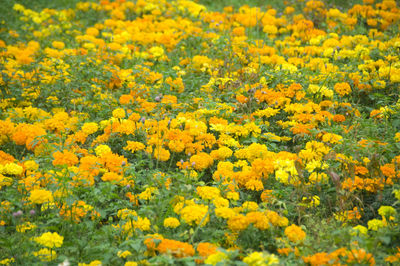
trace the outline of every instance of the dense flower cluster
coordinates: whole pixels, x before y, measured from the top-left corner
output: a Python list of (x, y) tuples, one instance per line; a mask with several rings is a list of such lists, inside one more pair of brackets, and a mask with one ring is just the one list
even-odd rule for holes
[(8, 235), (0, 256), (0, 264), (38, 264), (48, 262), (64, 265), (154, 265), (196, 263), (203, 264), (291, 265), (305, 263), (310, 265), (379, 264), (400, 262), (398, 226), (400, 215), (400, 101), (398, 88), (400, 84), (400, 6), (395, 0), (361, 0), (341, 8), (320, 0), (273, 2), (273, 6), (249, 6), (232, 0), (232, 6), (207, 6), (211, 1), (169, 0), (104, 0), (87, 2), (54, 1), (56, 8), (17, 4), (7, 0), (7, 17), (0, 26), (0, 234)]

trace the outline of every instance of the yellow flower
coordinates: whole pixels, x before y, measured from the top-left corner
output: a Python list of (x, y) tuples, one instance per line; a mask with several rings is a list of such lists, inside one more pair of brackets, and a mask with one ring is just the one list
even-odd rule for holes
[(49, 232), (45, 232), (47, 233), (43, 233), (40, 237), (36, 237), (35, 236), (34, 241), (44, 246), (52, 249), (56, 247), (61, 247), (61, 246), (63, 243), (64, 237), (59, 235), (55, 232), (53, 233)]
[(9, 265), (14, 262), (15, 262), (15, 259), (13, 258), (8, 258), (10, 259), (6, 259), (0, 260), (0, 265)]
[(133, 216), (137, 216), (137, 215), (136, 211), (128, 209), (124, 208), (126, 209), (122, 209), (118, 211), (117, 215), (120, 219), (124, 219), (128, 218), (129, 215)]
[(126, 266), (136, 266), (139, 264), (137, 262), (129, 261), (128, 261), (123, 265)]
[(275, 35), (278, 31), (277, 27), (273, 25), (265, 25), (263, 29), (263, 33), (264, 32), (270, 35)]
[(247, 211), (254, 211), (258, 210), (259, 207), (257, 203), (252, 201), (245, 201), (242, 205), (243, 209)]
[(356, 226), (352, 228), (352, 232), (350, 234), (354, 236), (357, 235), (366, 235), (368, 234), (368, 230), (365, 226), (359, 225)]
[(119, 256), (117, 257), (125, 258), (130, 255), (133, 254), (129, 251), (127, 250), (125, 251), (121, 252), (123, 251), (118, 251), (117, 255)]
[(83, 127), (82, 125), (82, 130), (85, 134), (89, 135), (94, 133), (97, 132), (98, 128), (99, 128), (97, 124), (98, 123), (92, 122), (88, 123), (84, 123)]
[(220, 190), (216, 187), (207, 186), (203, 186), (201, 187), (197, 187), (196, 191), (199, 196), (204, 200), (211, 200), (216, 198), (220, 196)]
[(171, 228), (175, 228), (179, 226), (180, 224), (179, 220), (173, 217), (169, 217), (163, 220), (165, 221), (163, 223), (165, 228), (166, 227)]
[(210, 154), (213, 159), (218, 160), (224, 160), (232, 156), (233, 152), (230, 148), (226, 147), (222, 147), (217, 150), (213, 150)]
[(56, 259), (56, 252), (54, 250), (46, 249), (48, 248), (43, 248), (37, 252), (33, 252), (33, 255), (37, 257), (39, 257), (40, 260), (45, 262), (46, 261), (51, 261), (55, 259)]
[(213, 200), (213, 204), (214, 204), (216, 208), (225, 207), (229, 207), (229, 202), (228, 200), (221, 197), (218, 197)]
[(2, 169), (2, 173), (8, 175), (13, 175), (18, 176), (22, 174), (23, 170), (24, 169), (20, 166), (14, 163), (7, 163)]
[(202, 152), (195, 155), (194, 155), (190, 158), (190, 162), (194, 169), (201, 171), (211, 166), (212, 165), (214, 160), (213, 159), (209, 154)]
[(236, 214), (234, 210), (230, 208), (226, 207), (219, 207), (215, 208), (215, 214), (218, 218), (219, 217), (226, 219), (229, 219), (235, 216)]
[(111, 148), (109, 146), (105, 145), (100, 145), (96, 147), (95, 150), (96, 155), (100, 157), (104, 154), (111, 152)]
[(379, 228), (385, 227), (385, 226), (382, 220), (375, 219), (371, 219), (373, 220), (368, 221), (368, 228), (369, 230), (378, 231)]
[(150, 229), (151, 224), (150, 220), (146, 217), (143, 218), (138, 216), (137, 218), (131, 220), (125, 224), (123, 228), (125, 232), (130, 233), (135, 229), (138, 229), (142, 231), (149, 231)]
[(247, 217), (241, 214), (237, 214), (234, 216), (229, 218), (229, 219), (227, 222), (228, 228), (233, 232), (241, 231), (246, 229), (249, 226), (250, 222), (248, 218), (247, 220)]
[(219, 252), (209, 255), (205, 261), (206, 264), (216, 265), (217, 263), (225, 261), (228, 257), (227, 254), (226, 254), (222, 252)]
[(64, 49), (65, 45), (63, 42), (59, 41), (53, 41), (52, 44), (53, 47), (60, 50), (63, 49)]
[(155, 187), (149, 187), (144, 190), (146, 191), (144, 191), (138, 195), (139, 199), (144, 200), (149, 200), (153, 198), (153, 195), (158, 193), (158, 189)]
[(295, 243), (300, 242), (304, 240), (306, 236), (306, 234), (302, 229), (302, 228), (294, 224), (291, 224), (293, 225), (287, 227), (284, 232), (287, 237), (288, 237), (290, 241)]
[(33, 160), (27, 160), (29, 161), (25, 161), (24, 164), (24, 165), (27, 170), (31, 170), (34, 171), (38, 169), (39, 167), (39, 165)]
[(388, 217), (395, 216), (397, 212), (396, 211), (393, 207), (389, 206), (382, 206), (378, 209), (378, 213), (383, 217)]
[(339, 95), (343, 97), (344, 96), (350, 93), (351, 92), (351, 88), (349, 84), (347, 83), (336, 83), (334, 87), (334, 89)]
[(112, 116), (115, 118), (124, 118), (126, 115), (125, 110), (121, 108), (118, 108), (114, 110), (113, 109)]
[(239, 200), (240, 195), (239, 194), (238, 192), (231, 192), (231, 191), (227, 193), (226, 197), (229, 199), (234, 200), (234, 201)]
[(320, 183), (325, 184), (329, 182), (329, 180), (328, 176), (324, 173), (322, 173), (312, 172), (310, 176), (309, 177), (309, 182), (312, 184)]
[(154, 149), (154, 157), (158, 160), (163, 161), (167, 161), (170, 157), (170, 152), (167, 150), (163, 148), (159, 147), (158, 147)]
[(37, 227), (36, 225), (29, 222), (25, 222), (25, 223), (16, 226), (16, 231), (19, 232), (23, 233), (27, 231), (27, 230), (31, 230), (36, 228)]
[(134, 153), (139, 150), (143, 150), (145, 149), (145, 145), (143, 143), (134, 141), (127, 141), (127, 146), (124, 147), (124, 150), (127, 150), (133, 153)]
[(400, 200), (400, 190), (398, 189), (395, 190), (394, 189), (392, 193), (396, 196), (394, 197), (398, 200)]
[(106, 181), (110, 182), (114, 182), (118, 183), (118, 182), (122, 181), (123, 177), (123, 176), (116, 174), (118, 173), (112, 172), (106, 172), (101, 178), (103, 181), (108, 182)]
[(34, 204), (38, 204), (49, 203), (53, 201), (53, 197), (52, 192), (44, 189), (35, 189), (37, 190), (32, 190), (29, 198), (30, 202)]
[(322, 138), (323, 142), (328, 142), (334, 144), (341, 143), (342, 141), (342, 136), (336, 134), (330, 133), (326, 133)]
[(303, 197), (302, 199), (302, 203), (299, 205), (303, 205), (310, 208), (313, 207), (319, 206), (320, 204), (320, 198), (317, 196), (314, 196), (310, 197)]
[(78, 263), (78, 266), (101, 266), (102, 264), (102, 262), (98, 260), (95, 260), (87, 264), (85, 263)]
[(260, 266), (277, 265), (279, 264), (279, 260), (276, 256), (272, 254), (268, 254), (261, 252), (253, 252), (244, 258), (243, 261), (245, 263), (252, 266)]
[(396, 142), (400, 142), (400, 132), (397, 132), (395, 135), (394, 139)]
[(188, 206), (187, 206), (183, 208), (180, 212), (181, 217), (183, 221), (184, 221), (188, 224), (191, 225), (194, 223), (198, 225), (201, 223), (200, 227), (201, 226), (203, 226), (207, 224), (209, 220), (208, 210), (208, 206), (200, 204), (196, 204)]
[(152, 47), (151, 47), (149, 51), (151, 55), (155, 58), (159, 58), (163, 56), (164, 54), (164, 49), (162, 47), (158, 46), (154, 46)]
[(0, 175), (0, 190), (2, 186), (11, 186), (13, 182), (13, 179), (10, 177), (5, 176), (1, 174)]

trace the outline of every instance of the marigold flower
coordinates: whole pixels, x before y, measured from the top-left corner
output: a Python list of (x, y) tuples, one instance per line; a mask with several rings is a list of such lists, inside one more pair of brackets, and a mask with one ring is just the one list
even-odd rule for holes
[(47, 233), (43, 233), (40, 237), (36, 237), (35, 236), (34, 241), (44, 246), (52, 249), (60, 247), (63, 243), (64, 237), (59, 235), (55, 232), (53, 233), (49, 232), (45, 232)]
[(279, 263), (279, 259), (273, 254), (269, 254), (262, 252), (253, 252), (244, 258), (243, 261), (245, 263), (252, 266), (259, 265), (266, 265), (264, 266), (271, 265), (278, 265)]
[(235, 200), (235, 201), (239, 200), (240, 195), (238, 194), (240, 193), (231, 191), (229, 192), (228, 192), (226, 196), (228, 199)]
[(95, 150), (96, 155), (100, 157), (104, 154), (109, 153), (111, 152), (111, 148), (109, 146), (105, 145), (100, 145), (96, 147)]
[(39, 168), (39, 164), (38, 164), (33, 160), (29, 160), (24, 162), (24, 167), (27, 169), (25, 170), (30, 170), (35, 171)]
[(248, 218), (247, 220), (247, 217), (241, 214), (236, 214), (236, 215), (232, 217), (227, 221), (228, 227), (232, 232), (242, 231), (246, 229), (249, 226), (250, 222)]
[(15, 259), (13, 258), (8, 258), (6, 259), (0, 260), (0, 265), (10, 265), (15, 262)]
[(13, 163), (7, 163), (7, 164), (1, 167), (1, 164), (0, 167), (0, 173), (7, 175), (12, 175), (17, 176), (21, 175), (23, 171), (23, 167), (20, 166), (20, 165)]
[(93, 122), (89, 122), (91, 123), (86, 123), (82, 126), (82, 130), (85, 134), (89, 135), (94, 133), (97, 132), (98, 128), (99, 128), (97, 123)]
[(287, 227), (286, 228), (284, 232), (287, 237), (288, 237), (290, 241), (295, 243), (300, 242), (304, 240), (306, 236), (306, 234), (302, 229), (302, 228), (294, 224), (291, 225)]
[(118, 109), (113, 110), (112, 114), (114, 118), (124, 118), (126, 115), (125, 110), (121, 108), (116, 108)]
[(158, 147), (154, 149), (154, 158), (156, 158), (158, 160), (163, 161), (167, 161), (170, 157), (170, 152), (167, 150), (163, 148), (159, 147)]
[(125, 258), (133, 254), (129, 251), (127, 250), (125, 251), (118, 251), (117, 256), (123, 258)]
[(47, 248), (43, 248), (37, 252), (33, 252), (33, 255), (37, 257), (39, 257), (40, 260), (46, 262), (52, 261), (52, 260), (56, 259), (57, 256), (55, 251)]
[(197, 187), (196, 190), (197, 194), (204, 200), (211, 200), (216, 198), (220, 196), (220, 190), (216, 187), (207, 186), (203, 186), (201, 187)]
[(324, 142), (328, 142), (334, 144), (341, 143), (342, 141), (342, 136), (335, 134), (331, 133), (327, 133), (323, 135), (322, 140)]
[(127, 146), (124, 147), (124, 150), (127, 150), (133, 153), (137, 152), (135, 151), (143, 150), (145, 149), (145, 145), (143, 143), (134, 141), (127, 141)]
[(163, 225), (165, 226), (163, 227), (174, 228), (175, 228), (179, 226), (180, 224), (179, 220), (173, 217), (169, 217), (165, 219), (164, 220)]
[(138, 266), (138, 263), (136, 262), (131, 261), (127, 261), (124, 265), (125, 266)]
[(190, 158), (190, 162), (193, 168), (199, 171), (200, 171), (204, 170), (212, 165), (214, 160), (213, 159), (209, 154), (202, 152), (195, 155), (194, 155)]
[(29, 222), (25, 222), (25, 223), (16, 226), (16, 231), (19, 232), (23, 233), (29, 230), (32, 230), (38, 227), (36, 225)]
[(144, 232), (145, 231), (149, 231), (150, 229), (151, 224), (150, 220), (146, 217), (143, 218), (139, 216), (138, 217), (127, 222), (125, 224), (123, 227), (124, 231), (130, 235), (132, 234), (134, 229), (138, 229)]
[[(2, 186), (11, 186), (13, 182), (13, 179), (9, 177), (5, 176), (1, 174), (0, 175), (0, 190)], [(1, 168), (0, 171), (1, 173)]]
[(103, 181), (108, 182), (106, 181), (111, 182), (118, 182), (122, 181), (123, 178), (124, 177), (114, 172), (108, 172), (104, 174), (101, 178)]
[(201, 204), (196, 204), (188, 206), (187, 206), (181, 209), (180, 212), (181, 217), (183, 221), (190, 225), (196, 224), (201, 226), (205, 226), (208, 222), (209, 221), (208, 206)]
[(229, 200), (226, 199), (221, 197), (218, 197), (213, 200), (213, 203), (216, 208), (223, 207), (228, 207), (229, 205)]
[(305, 205), (305, 206), (310, 208), (315, 207), (320, 205), (320, 198), (317, 196), (313, 196), (311, 197), (303, 197), (302, 199), (302, 203), (299, 204), (301, 205)]
[(218, 218), (219, 217), (226, 219), (229, 219), (235, 216), (236, 214), (236, 213), (233, 209), (226, 207), (217, 207), (215, 210), (215, 214)]
[(144, 200), (149, 200), (153, 198), (154, 194), (158, 193), (158, 189), (155, 187), (150, 187), (146, 188), (143, 192), (138, 195), (139, 199)]
[(206, 260), (204, 261), (206, 264), (215, 265), (228, 259), (228, 255), (225, 253), (220, 251), (215, 253), (214, 253), (208, 256)]
[(57, 165), (64, 166), (62, 165), (72, 166), (78, 163), (79, 161), (78, 157), (72, 152), (68, 151), (69, 150), (65, 150), (62, 152), (58, 151), (54, 153), (53, 154), (54, 159), (52, 163), (55, 166), (59, 166)]
[(162, 57), (164, 54), (164, 49), (162, 47), (158, 46), (154, 46), (150, 48), (149, 51), (152, 56), (157, 59)]
[(351, 92), (351, 88), (349, 84), (347, 83), (336, 83), (334, 87), (334, 89), (336, 92), (337, 93), (342, 97), (349, 94)]
[(94, 260), (87, 264), (85, 263), (78, 263), (78, 266), (102, 266), (102, 262), (99, 260)]
[(400, 132), (397, 132), (395, 135), (394, 139), (396, 142), (400, 142)]
[(347, 262), (350, 263), (354, 262), (355, 263), (367, 263), (372, 266), (375, 265), (375, 260), (372, 254), (368, 253), (363, 249), (352, 249), (352, 250), (347, 252)]
[(63, 42), (59, 41), (53, 41), (52, 44), (53, 47), (60, 50), (64, 49), (65, 45)]
[(208, 256), (217, 252), (218, 245), (217, 247), (216, 245), (206, 242), (202, 242), (197, 245), (196, 249), (200, 256), (204, 257), (208, 257)]
[(162, 239), (160, 244), (157, 246), (156, 250), (161, 253), (166, 254), (170, 254), (177, 258), (188, 257), (193, 256), (195, 252), (193, 246), (187, 243), (169, 239)]
[(222, 147), (217, 150), (213, 150), (210, 154), (212, 158), (213, 157), (214, 160), (224, 160), (232, 156), (233, 152), (230, 148), (226, 147)]
[(53, 197), (52, 192), (44, 189), (35, 189), (37, 190), (32, 190), (29, 197), (30, 202), (34, 204), (38, 204), (49, 203), (53, 201)]

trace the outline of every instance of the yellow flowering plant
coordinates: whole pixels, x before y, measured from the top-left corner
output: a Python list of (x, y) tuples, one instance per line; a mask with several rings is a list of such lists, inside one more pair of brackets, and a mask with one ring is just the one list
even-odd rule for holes
[(400, 240), (399, 223), (400, 177), (400, 108), (399, 93), (400, 75), (399, 2), (392, 0), (335, 1), (261, 1), (153, 0), (119, 0), (23, 1), (9, 0), (0, 5), (0, 252), (0, 264), (115, 265), (236, 264), (259, 265), (396, 264), (400, 259), (396, 245)]

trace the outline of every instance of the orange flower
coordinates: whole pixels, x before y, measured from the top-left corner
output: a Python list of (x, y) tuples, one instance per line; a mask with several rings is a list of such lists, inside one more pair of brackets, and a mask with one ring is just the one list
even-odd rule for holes
[(346, 119), (344, 115), (338, 114), (336, 115), (334, 115), (332, 120), (335, 122), (340, 123), (340, 122), (344, 122)]
[(291, 224), (293, 225), (287, 227), (284, 232), (287, 237), (288, 237), (290, 241), (295, 242), (300, 242), (304, 240), (306, 236), (306, 233), (298, 226), (294, 224)]
[(353, 249), (350, 251), (348, 251), (347, 255), (348, 257), (347, 262), (352, 263), (352, 262), (359, 263), (367, 263), (372, 266), (375, 265), (375, 260), (372, 254), (368, 253), (363, 249)]
[(199, 264), (203, 262), (203, 260), (212, 254), (216, 253), (218, 248), (217, 246), (207, 242), (203, 242), (198, 244), (196, 249), (197, 249), (198, 254), (204, 259), (200, 260), (196, 260), (196, 263), (200, 263)]
[(157, 246), (156, 250), (161, 253), (166, 254), (170, 254), (177, 258), (188, 257), (193, 256), (195, 252), (193, 246), (187, 243), (169, 239), (162, 239), (160, 244)]
[(53, 154), (54, 159), (52, 163), (55, 166), (59, 165), (61, 166), (65, 165), (70, 166), (72, 166), (78, 163), (78, 157), (73, 153), (67, 150), (65, 150), (62, 152), (58, 151), (54, 153)]
[(336, 83), (334, 87), (334, 89), (339, 95), (343, 97), (343, 96), (347, 95), (351, 92), (351, 88), (349, 84), (347, 83)]

